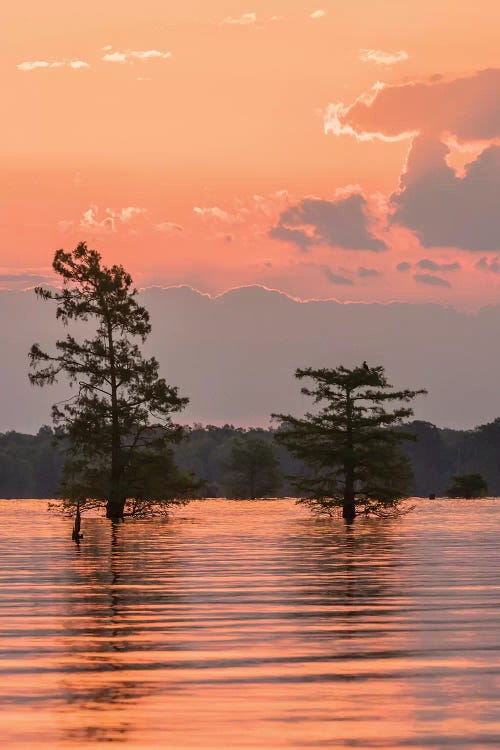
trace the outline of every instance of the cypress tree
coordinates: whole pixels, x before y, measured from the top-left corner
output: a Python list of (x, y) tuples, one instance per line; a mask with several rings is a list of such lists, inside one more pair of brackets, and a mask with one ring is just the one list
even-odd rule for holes
[(72, 253), (60, 249), (54, 254), (53, 269), (63, 282), (59, 291), (38, 287), (34, 290), (41, 300), (56, 302), (56, 317), (67, 327), (78, 321), (86, 323), (91, 337), (78, 339), (70, 333), (55, 344), (55, 354), (46, 353), (38, 344), (33, 344), (29, 353), (31, 369), (30, 380), (33, 385), (43, 386), (54, 383), (60, 374), (65, 375), (77, 392), (64, 403), (53, 406), (53, 419), (66, 455), (60, 494), (68, 505), (105, 504), (108, 519), (119, 519), (126, 515), (165, 511), (174, 500), (179, 501), (194, 485), (191, 477), (182, 474), (175, 465), (171, 445), (183, 438), (183, 429), (172, 422), (172, 415), (185, 407), (189, 401), (159, 376), (159, 364), (155, 358), (144, 358), (139, 345), (145, 342), (151, 330), (149, 314), (136, 300), (137, 291), (130, 276), (121, 265), (104, 266), (99, 253), (81, 242)]
[[(303, 475), (292, 478), (295, 486), (304, 496), (302, 501), (315, 510), (332, 514), (334, 508), (341, 507), (343, 516), (347, 521), (352, 521), (358, 512), (382, 514), (396, 509), (400, 500), (407, 493), (412, 477), (411, 466), (400, 447), (402, 441), (415, 438), (404, 430), (394, 429), (414, 414), (412, 409), (400, 404), (407, 404), (424, 390), (394, 390), (387, 380), (383, 367), (370, 367), (364, 365), (350, 369), (340, 366), (335, 369), (298, 369), (295, 376), (300, 380), (307, 378), (313, 381), (313, 387), (302, 387), (302, 393), (310, 397), (321, 408), (300, 418), (287, 414), (272, 414), (280, 426), (275, 437), (306, 467)], [(386, 408), (390, 402), (400, 402), (395, 408)]]

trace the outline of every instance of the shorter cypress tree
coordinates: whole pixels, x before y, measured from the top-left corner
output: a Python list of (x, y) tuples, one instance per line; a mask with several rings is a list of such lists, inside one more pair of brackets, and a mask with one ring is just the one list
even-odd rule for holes
[(236, 438), (232, 444), (224, 478), (224, 486), (228, 495), (232, 497), (253, 499), (271, 495), (279, 491), (282, 485), (282, 476), (279, 463), (272, 445), (268, 442), (251, 435), (245, 435)]
[(488, 492), (488, 484), (482, 475), (478, 473), (472, 473), (463, 475), (456, 475), (452, 477), (452, 483), (447, 492), (448, 497), (455, 498), (463, 498), (468, 499), (484, 497)]
[[(411, 484), (412, 472), (410, 463), (401, 450), (401, 443), (415, 437), (398, 427), (414, 413), (410, 407), (402, 406), (427, 391), (396, 390), (388, 383), (383, 367), (369, 367), (365, 364), (351, 369), (341, 366), (335, 369), (298, 369), (295, 376), (299, 379), (309, 378), (315, 383), (312, 388), (302, 387), (302, 393), (312, 398), (321, 408), (300, 418), (285, 414), (272, 414), (280, 425), (275, 438), (305, 465), (304, 476), (291, 478), (297, 490), (305, 496), (300, 501), (317, 511), (332, 515), (335, 508), (341, 507), (343, 517), (351, 522), (359, 511), (381, 515), (394, 512), (402, 498), (406, 496)], [(391, 402), (399, 402), (399, 407), (388, 409), (385, 405)]]

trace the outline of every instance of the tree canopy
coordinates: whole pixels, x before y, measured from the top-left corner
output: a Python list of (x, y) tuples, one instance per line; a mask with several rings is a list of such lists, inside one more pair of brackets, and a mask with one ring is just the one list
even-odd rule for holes
[(68, 504), (105, 504), (107, 516), (115, 520), (125, 515), (164, 512), (174, 502), (180, 502), (194, 487), (193, 478), (183, 474), (176, 467), (171, 446), (183, 438), (183, 429), (172, 421), (172, 416), (187, 405), (188, 399), (180, 396), (176, 387), (167, 384), (159, 374), (159, 364), (155, 358), (144, 358), (139, 345), (145, 342), (151, 330), (149, 314), (136, 300), (137, 291), (130, 276), (121, 265), (105, 266), (98, 252), (81, 242), (72, 253), (60, 249), (54, 254), (53, 269), (62, 280), (61, 291), (38, 287), (34, 289), (40, 300), (56, 302), (56, 316), (66, 326), (82, 320), (91, 331), (90, 337), (78, 339), (71, 333), (55, 343), (55, 354), (46, 353), (37, 343), (30, 349), (31, 383), (40, 386), (51, 384), (63, 373), (77, 391), (73, 397), (52, 407), (57, 437), (62, 441), (66, 455), (60, 494)]
[[(340, 366), (335, 369), (298, 369), (295, 376), (300, 380), (307, 379), (313, 381), (313, 387), (302, 387), (302, 393), (312, 398), (318, 409), (300, 418), (287, 414), (272, 414), (280, 426), (275, 438), (306, 466), (303, 475), (294, 477), (294, 484), (303, 497), (301, 501), (318, 511), (331, 514), (336, 507), (341, 507), (344, 518), (350, 522), (358, 512), (381, 514), (396, 510), (399, 502), (409, 491), (412, 475), (410, 462), (401, 449), (401, 443), (414, 437), (409, 433), (397, 428), (413, 414), (413, 410), (406, 405), (425, 390), (394, 390), (386, 378), (383, 366), (371, 367), (365, 364), (351, 369)], [(390, 402), (399, 402), (398, 406), (390, 408)]]
[(484, 497), (488, 492), (488, 484), (482, 475), (478, 473), (469, 473), (471, 474), (457, 475), (453, 476), (451, 484), (447, 492), (447, 496), (454, 498), (463, 498), (468, 499)]
[(282, 485), (282, 477), (279, 463), (272, 445), (267, 441), (254, 436), (241, 436), (234, 439), (226, 466), (225, 483), (226, 492), (229, 497), (248, 498), (252, 499), (271, 495), (279, 491)]

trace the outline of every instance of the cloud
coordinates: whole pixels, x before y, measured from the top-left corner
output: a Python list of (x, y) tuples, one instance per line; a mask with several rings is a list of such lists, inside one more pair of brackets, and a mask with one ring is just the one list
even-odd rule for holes
[(326, 16), (326, 12), (322, 9), (318, 9), (310, 14), (309, 18), (315, 20), (323, 18)]
[(225, 211), (216, 206), (210, 207), (201, 207), (195, 206), (193, 210), (195, 214), (204, 218), (213, 218), (225, 222), (230, 222), (230, 215)]
[(286, 200), (288, 199), (289, 195), (288, 191), (285, 189), (280, 189), (282, 190), (275, 191), (274, 196), (276, 198)]
[(121, 64), (137, 60), (141, 61), (157, 59), (157, 60), (161, 59), (166, 60), (172, 58), (172, 53), (169, 51), (160, 51), (155, 49), (145, 50), (137, 50), (111, 51), (111, 46), (106, 46), (103, 50), (107, 50), (101, 59), (105, 62), (114, 63), (119, 63)]
[(445, 80), (416, 81), (397, 85), (375, 84), (371, 91), (361, 96), (348, 106), (341, 102), (330, 104), (325, 113), (325, 132), (354, 135), (361, 140), (399, 140), (423, 133), (440, 138), (444, 133), (452, 133), (460, 140), (488, 140), (500, 137), (500, 98), (497, 94), (500, 84), (500, 68), (481, 71), (468, 77)]
[(433, 271), (451, 272), (461, 269), (461, 265), (459, 262), (443, 263), (439, 263), (430, 259), (422, 259), (416, 263), (417, 267), (424, 270)]
[(234, 25), (247, 26), (256, 24), (257, 20), (257, 15), (253, 12), (245, 13), (239, 17), (227, 17), (221, 21), (221, 25)]
[(106, 215), (101, 219), (99, 218), (99, 210), (97, 206), (91, 206), (84, 211), (82, 217), (78, 220), (63, 220), (59, 222), (58, 226), (61, 231), (68, 232), (73, 231), (78, 229), (90, 231), (93, 233), (111, 233), (116, 231), (116, 225), (114, 217), (110, 215)]
[(61, 67), (65, 64), (61, 62), (52, 62), (42, 61), (36, 60), (38, 61), (29, 61), (23, 62), (17, 65), (18, 69), (25, 72), (34, 70), (39, 69), (45, 69), (52, 68)]
[(177, 234), (183, 232), (183, 227), (175, 223), (166, 221), (155, 225), (155, 228), (158, 232), (166, 234)]
[(87, 62), (80, 60), (71, 60), (69, 63), (69, 67), (76, 70), (81, 69), (89, 68), (90, 66)]
[[(248, 12), (235, 17), (229, 16), (220, 21), (220, 25), (240, 26), (244, 26), (248, 27), (257, 25), (258, 21), (257, 14), (254, 12)], [(263, 22), (262, 18), (258, 23), (261, 28), (263, 23), (274, 23), (286, 20), (283, 16), (273, 15)]]
[(412, 266), (411, 262), (404, 261), (397, 264), (396, 269), (399, 272), (406, 272), (410, 270)]
[[(389, 206), (389, 224), (402, 226), (414, 232), (423, 247), (454, 247), (472, 251), (494, 251), (500, 249), (500, 218), (495, 198), (500, 192), (500, 98), (497, 94), (500, 87), (500, 69), (489, 69), (467, 77), (448, 79), (440, 77), (397, 85), (376, 84), (370, 92), (361, 96), (350, 105), (339, 103), (329, 105), (325, 117), (325, 131), (336, 135), (349, 134), (363, 141), (377, 139), (388, 141), (411, 139), (411, 145), (398, 190), (392, 194)], [(449, 164), (453, 144), (471, 155), (471, 159), (459, 173)]]
[(193, 209), (194, 213), (201, 218), (227, 224), (237, 224), (242, 222), (243, 218), (240, 213), (232, 214), (216, 206), (210, 207), (201, 207), (195, 206)]
[(347, 285), (351, 286), (355, 284), (350, 278), (340, 275), (333, 273), (328, 266), (323, 266), (322, 269), (324, 274), (327, 279), (331, 284), (340, 285)]
[(291, 229), (280, 224), (271, 229), (269, 233), (270, 238), (295, 244), (302, 252), (307, 252), (311, 246), (317, 244), (315, 239), (302, 230), (295, 229)]
[(63, 220), (58, 223), (60, 231), (69, 231), (82, 230), (90, 232), (94, 234), (107, 233), (115, 233), (120, 226), (133, 224), (136, 218), (147, 213), (147, 209), (133, 206), (127, 207), (117, 210), (106, 208), (104, 214), (101, 219), (98, 206), (92, 205), (85, 211), (80, 219), (76, 221), (72, 220)]
[(357, 275), (361, 278), (363, 278), (376, 277), (380, 275), (380, 271), (376, 269), (372, 268), (359, 267), (357, 271)]
[(275, 191), (271, 193), (247, 195), (243, 198), (235, 196), (222, 207), (217, 205), (194, 206), (192, 210), (195, 216), (200, 220), (212, 225), (216, 232), (212, 237), (218, 239), (222, 238), (227, 242), (226, 235), (231, 235), (231, 241), (238, 232), (244, 226), (246, 231), (245, 236), (241, 238), (243, 242), (254, 240), (260, 242), (269, 232), (269, 227), (278, 222), (279, 215), (289, 204), (287, 191)]
[(402, 225), (414, 231), (423, 247), (448, 246), (474, 251), (497, 250), (500, 246), (500, 213), (498, 209), (498, 196), (500, 192), (500, 146), (493, 145), (487, 148), (472, 162), (466, 165), (463, 176), (458, 176), (445, 160), (450, 150), (443, 142), (421, 136), (414, 141), (401, 181), (400, 188), (391, 198), (393, 213), (390, 223)]
[(283, 211), (280, 215), (278, 225), (269, 231), (271, 238), (293, 242), (303, 251), (308, 250), (313, 245), (324, 245), (346, 249), (382, 251), (388, 248), (385, 242), (374, 235), (372, 229), (373, 217), (370, 216), (368, 203), (365, 197), (358, 193), (347, 193), (332, 201), (323, 200), (315, 198), (307, 198)]
[(77, 60), (61, 61), (42, 61), (44, 60), (28, 61), (22, 62), (17, 65), (17, 69), (24, 72), (28, 72), (40, 69), (69, 68), (75, 70), (91, 68), (90, 66), (86, 61), (75, 59)]
[(112, 211), (110, 208), (106, 210), (113, 216), (119, 219), (123, 223), (128, 223), (138, 216), (147, 213), (147, 209), (140, 207), (131, 206), (120, 209), (117, 213)]
[[(371, 130), (360, 129), (356, 124), (351, 124), (349, 116), (350, 115), (351, 107), (341, 102), (330, 103), (325, 110), (324, 119), (324, 130), (325, 134), (331, 133), (336, 136), (345, 135), (353, 136), (359, 141), (363, 142), (367, 141), (380, 140), (386, 142), (395, 142), (409, 139), (418, 134), (418, 129), (410, 129), (388, 135), (380, 130), (371, 129)], [(376, 84), (374, 88), (375, 92), (382, 88), (384, 84)], [(371, 99), (372, 97), (365, 96), (361, 98)]]
[(483, 257), (475, 264), (475, 268), (479, 270), (490, 272), (496, 274), (500, 274), (500, 255), (497, 255), (496, 257), (489, 259), (487, 257)]
[(440, 277), (429, 274), (415, 274), (413, 277), (415, 281), (421, 284), (432, 286), (447, 287), (451, 287), (451, 284), (447, 280)]
[(360, 49), (360, 60), (363, 62), (371, 62), (379, 65), (383, 65), (387, 66), (406, 61), (409, 59), (409, 55), (406, 51), (402, 50), (394, 52), (387, 52), (375, 49), (366, 48), (368, 49)]

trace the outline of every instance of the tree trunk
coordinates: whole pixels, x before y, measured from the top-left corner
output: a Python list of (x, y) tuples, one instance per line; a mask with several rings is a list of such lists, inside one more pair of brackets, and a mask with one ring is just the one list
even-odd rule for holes
[(111, 493), (106, 506), (106, 517), (111, 520), (119, 520), (124, 517), (124, 513), (126, 498), (121, 497), (119, 493), (115, 491)]
[(256, 469), (254, 465), (252, 465), (250, 469), (250, 497), (253, 501), (254, 500), (256, 495), (255, 484), (256, 476)]
[(118, 392), (113, 334), (111, 323), (108, 317), (107, 323), (111, 389), (111, 470), (110, 495), (107, 502), (106, 513), (107, 518), (114, 520), (123, 518), (124, 513), (125, 501), (123, 497), (123, 491), (120, 486), (121, 482), (121, 441), (119, 417), (118, 396)]
[(348, 522), (354, 521), (356, 515), (355, 500), (354, 489), (348, 491), (347, 484), (344, 493), (343, 504), (342, 517)]
[(345, 479), (342, 516), (348, 522), (353, 522), (356, 515), (355, 500), (355, 482), (354, 478), (355, 472), (354, 443), (353, 439), (352, 416), (352, 408), (353, 408), (350, 391), (346, 391), (346, 439), (347, 455), (344, 466)]

